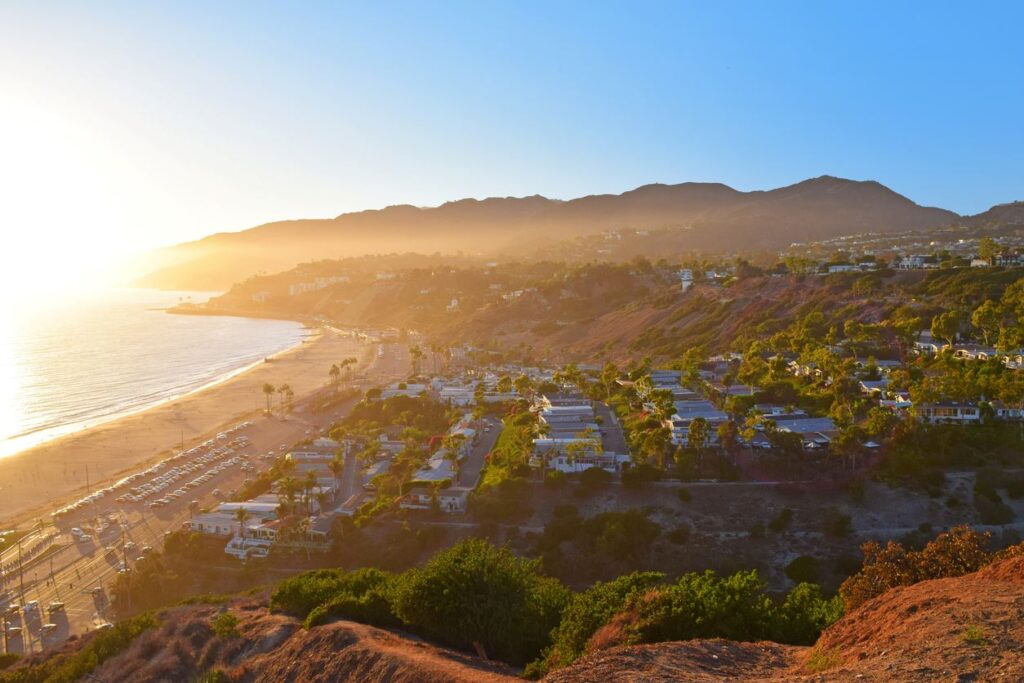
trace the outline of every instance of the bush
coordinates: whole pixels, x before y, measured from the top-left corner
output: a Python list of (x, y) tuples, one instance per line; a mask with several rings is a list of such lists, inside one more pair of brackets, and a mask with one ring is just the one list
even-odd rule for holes
[(555, 487), (561, 487), (565, 485), (567, 481), (567, 475), (563, 472), (559, 470), (550, 470), (545, 473), (544, 482), (546, 484)]
[(678, 526), (669, 533), (667, 537), (670, 541), (678, 545), (683, 545), (688, 541), (691, 535), (691, 529), (687, 524), (683, 523)]
[(218, 637), (225, 638), (237, 637), (239, 635), (237, 630), (238, 618), (226, 611), (219, 614), (212, 620), (211, 625), (214, 632)]
[(345, 571), (338, 569), (321, 569), (303, 573), (285, 580), (280, 583), (272, 594), (269, 603), (270, 609), (284, 612), (303, 619), (315, 608), (325, 603), (343, 590)]
[(397, 617), (424, 636), (463, 649), (482, 648), (487, 655), (517, 664), (522, 664), (535, 658), (547, 644), (552, 629), (558, 624), (561, 612), (569, 598), (569, 591), (557, 580), (541, 575), (538, 561), (520, 559), (504, 548), (500, 549), (478, 539), (470, 539), (436, 555), (421, 568), (409, 570), (396, 580), (393, 605)]
[(739, 572), (727, 578), (720, 578), (710, 570), (699, 574), (695, 573), (685, 574), (674, 584), (634, 598), (629, 606), (636, 611), (636, 619), (626, 630), (628, 643), (647, 643), (700, 638), (724, 638), (732, 640), (747, 641), (764, 639), (771, 631), (774, 605), (764, 592), (765, 587), (755, 571)]
[(657, 481), (661, 478), (661, 472), (658, 468), (646, 463), (642, 463), (625, 470), (622, 474), (622, 481), (623, 485), (631, 488), (639, 488), (650, 482)]
[(394, 575), (374, 568), (362, 568), (346, 574), (336, 595), (310, 612), (305, 622), (307, 628), (317, 626), (336, 618), (348, 619), (381, 627), (395, 626), (400, 623), (394, 614), (391, 605), (391, 593), (394, 583)]
[(818, 585), (804, 582), (792, 589), (779, 609), (775, 621), (775, 631), (773, 639), (783, 643), (802, 645), (812, 645), (824, 629), (839, 619), (843, 613), (843, 601), (839, 594), (830, 599), (824, 598)]
[(160, 625), (158, 619), (150, 613), (145, 613), (117, 623), (112, 628), (99, 632), (81, 649), (66, 657), (54, 657), (28, 667), (18, 667), (8, 671), (0, 671), (0, 683), (33, 683), (37, 681), (49, 683), (70, 683), (83, 679), (104, 662), (124, 651), (141, 634)]
[(613, 476), (609, 472), (597, 467), (592, 467), (579, 473), (580, 488), (584, 495), (588, 495), (604, 488), (611, 483)]
[(825, 511), (822, 528), (823, 532), (831, 536), (839, 538), (843, 538), (849, 535), (852, 530), (851, 520), (849, 516), (834, 508), (830, 508)]
[(863, 544), (864, 563), (860, 571), (844, 581), (840, 588), (847, 613), (893, 587), (909, 585), (931, 579), (958, 576), (975, 571), (989, 562), (993, 556), (987, 549), (992, 535), (985, 533), (978, 533), (965, 524), (941, 534), (919, 551), (910, 550), (901, 544), (890, 541), (885, 547), (873, 541)]
[(620, 511), (612, 511), (598, 514), (585, 520), (582, 526), (583, 540), (594, 550), (606, 553), (615, 559), (635, 559), (647, 550), (662, 530), (658, 524), (648, 519), (646, 514), (639, 509)]
[(563, 614), (560, 622), (552, 634), (553, 643), (550, 651), (541, 666), (534, 669), (538, 673), (570, 664), (584, 654), (587, 642), (598, 629), (603, 626), (617, 613), (622, 610), (628, 599), (637, 594), (641, 594), (664, 581), (664, 575), (657, 572), (634, 572), (607, 582), (597, 582), (589, 589), (573, 596)]
[(789, 579), (798, 584), (805, 583), (817, 583), (820, 570), (820, 564), (819, 560), (811, 556), (804, 555), (796, 558), (787, 565), (785, 569), (785, 573)]
[(791, 524), (793, 513), (791, 509), (787, 508), (783, 508), (777, 516), (768, 524), (768, 528), (772, 531), (777, 533), (786, 529)]
[(0, 670), (7, 668), (14, 664), (14, 663), (20, 659), (19, 655), (15, 653), (4, 653), (0, 655)]

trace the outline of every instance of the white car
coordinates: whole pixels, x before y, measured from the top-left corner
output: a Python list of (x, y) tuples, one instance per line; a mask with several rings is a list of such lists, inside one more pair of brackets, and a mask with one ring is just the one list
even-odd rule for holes
[(24, 605), (23, 610), (26, 614), (30, 612), (38, 611), (39, 607), (39, 603), (36, 599), (28, 602)]

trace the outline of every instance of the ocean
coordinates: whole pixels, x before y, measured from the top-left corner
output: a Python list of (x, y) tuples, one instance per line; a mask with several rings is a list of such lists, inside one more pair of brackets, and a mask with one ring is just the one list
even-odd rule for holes
[(164, 309), (183, 301), (203, 302), (212, 293), (125, 289), (112, 289), (73, 295), (62, 300), (43, 302), (10, 310), (0, 309), (0, 458), (54, 438), (156, 405), (193, 391), (238, 372), (268, 356), (300, 343), (306, 332), (301, 324), (289, 321), (168, 314)]

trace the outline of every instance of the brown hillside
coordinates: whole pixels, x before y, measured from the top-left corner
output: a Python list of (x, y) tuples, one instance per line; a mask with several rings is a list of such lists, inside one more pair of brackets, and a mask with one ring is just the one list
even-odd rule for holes
[(890, 591), (858, 608), (824, 632), (815, 647), (791, 647), (768, 643), (737, 643), (717, 640), (620, 647), (590, 655), (574, 665), (548, 675), (548, 683), (592, 682), (598, 683), (680, 681), (697, 682), (749, 680), (770, 681), (1024, 681), (1024, 556), (997, 562), (976, 573), (962, 577), (928, 581)]
[[(194, 680), (209, 670), (221, 670), (232, 681), (277, 683), (283, 681), (357, 683), (391, 682), (486, 683), (517, 680), (509, 667), (424, 643), (418, 640), (354, 622), (336, 622), (306, 631), (294, 618), (269, 613), (262, 603), (242, 601), (222, 607), (195, 606), (172, 609), (164, 613), (164, 622), (160, 627), (141, 636), (124, 652), (95, 670), (93, 679), (108, 682), (158, 682), (175, 683)], [(239, 619), (236, 637), (216, 637), (210, 621), (225, 608)]]

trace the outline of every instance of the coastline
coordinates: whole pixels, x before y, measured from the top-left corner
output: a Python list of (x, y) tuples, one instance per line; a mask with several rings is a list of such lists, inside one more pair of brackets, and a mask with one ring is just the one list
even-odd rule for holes
[(67, 434), (0, 459), (0, 523), (8, 525), (34, 517), (45, 516), (65, 501), (84, 492), (88, 486), (116, 478), (165, 456), (182, 444), (186, 447), (202, 441), (226, 427), (261, 413), (265, 405), (262, 384), (289, 384), (299, 399), (321, 389), (327, 384), (329, 366), (343, 357), (364, 355), (365, 349), (352, 339), (322, 329), (293, 346), (274, 354), (270, 362), (258, 361), (182, 395), (73, 433)]
[[(308, 340), (322, 334), (316, 332), (305, 323), (301, 323), (306, 333), (295, 343), (263, 358), (231, 370), (189, 390), (162, 398), (154, 402), (102, 416), (97, 419), (63, 425), (59, 427), (42, 430), (10, 439), (0, 445), (0, 463), (7, 458), (16, 457), (28, 451), (89, 430), (98, 428), (126, 417), (136, 415), (219, 385), (264, 363), (269, 359), (272, 360), (301, 346)], [(26, 442), (24, 446), (16, 446), (14, 450), (7, 451), (6, 447), (20, 441)]]

